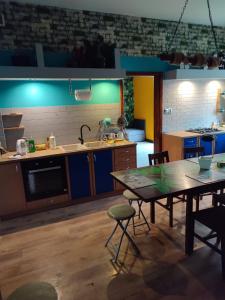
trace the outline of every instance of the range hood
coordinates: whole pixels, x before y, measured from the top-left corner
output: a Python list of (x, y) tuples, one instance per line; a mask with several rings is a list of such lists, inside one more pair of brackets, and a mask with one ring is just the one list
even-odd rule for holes
[(175, 79), (182, 80), (201, 79), (225, 79), (225, 70), (221, 70), (217, 69), (213, 70), (205, 69), (178, 69), (174, 70), (168, 71), (164, 73), (164, 80), (168, 80)]

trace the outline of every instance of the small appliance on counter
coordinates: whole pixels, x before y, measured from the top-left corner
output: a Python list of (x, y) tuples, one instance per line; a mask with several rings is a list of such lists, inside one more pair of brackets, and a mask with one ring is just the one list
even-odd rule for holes
[(18, 139), (16, 143), (16, 150), (17, 154), (23, 156), (27, 154), (28, 150), (27, 143), (26, 139), (22, 138), (20, 139)]

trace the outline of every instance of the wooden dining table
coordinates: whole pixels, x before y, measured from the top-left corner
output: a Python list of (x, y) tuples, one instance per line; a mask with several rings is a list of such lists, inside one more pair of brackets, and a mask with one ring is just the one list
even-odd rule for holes
[(150, 204), (152, 221), (154, 224), (155, 206), (155, 201), (158, 200), (169, 197), (175, 197), (184, 194), (186, 195), (185, 242), (185, 252), (187, 255), (191, 255), (193, 251), (193, 215), (193, 197), (200, 194), (225, 188), (225, 167), (219, 168), (217, 166), (217, 162), (221, 161), (225, 161), (225, 153), (213, 155), (212, 163), (210, 170), (201, 170), (199, 166), (198, 159), (194, 158), (166, 163), (157, 165), (119, 171), (113, 172), (111, 174), (115, 180), (131, 191), (145, 202)]

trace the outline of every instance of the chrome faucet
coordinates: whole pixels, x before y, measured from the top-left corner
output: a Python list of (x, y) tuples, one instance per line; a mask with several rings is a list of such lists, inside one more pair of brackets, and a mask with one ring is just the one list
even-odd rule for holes
[(81, 144), (84, 144), (83, 133), (83, 128), (86, 127), (90, 130), (88, 131), (91, 131), (90, 127), (87, 125), (85, 124), (81, 126), (80, 129), (80, 137), (78, 139), (80, 140)]

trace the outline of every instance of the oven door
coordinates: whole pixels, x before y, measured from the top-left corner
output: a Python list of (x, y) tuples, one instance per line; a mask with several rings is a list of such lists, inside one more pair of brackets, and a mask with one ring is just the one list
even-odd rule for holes
[(64, 158), (58, 158), (56, 159), (44, 159), (28, 162), (23, 163), (22, 166), (26, 196), (27, 201), (32, 201), (41, 199), (55, 196), (67, 193), (67, 184), (65, 168), (65, 163)]

